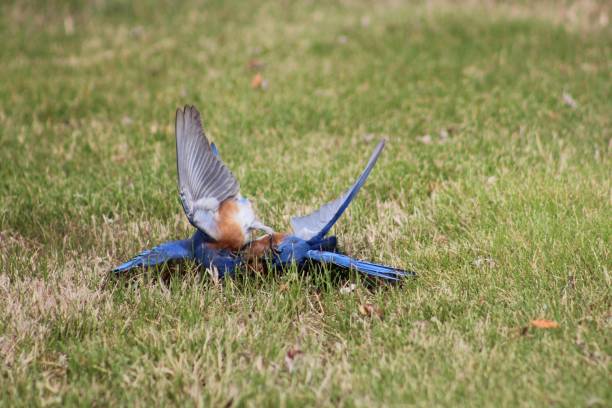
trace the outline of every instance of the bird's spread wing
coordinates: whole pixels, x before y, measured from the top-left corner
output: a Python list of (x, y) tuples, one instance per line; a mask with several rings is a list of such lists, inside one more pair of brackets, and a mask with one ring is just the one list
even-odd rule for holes
[(113, 272), (117, 274), (137, 268), (145, 268), (163, 265), (164, 264), (170, 261), (175, 261), (192, 258), (193, 256), (192, 240), (183, 240), (179, 241), (174, 241), (165, 243), (151, 249), (146, 250), (127, 262), (113, 269)]
[(294, 235), (305, 240), (315, 240), (324, 237), (343, 213), (354, 198), (368, 177), (380, 154), (384, 147), (385, 141), (381, 140), (375, 149), (359, 178), (354, 185), (338, 198), (324, 205), (316, 211), (308, 215), (299, 217), (295, 217), (290, 220)]
[(188, 219), (192, 225), (214, 238), (216, 234), (214, 215), (218, 208), (220, 203), (229, 198), (239, 196), (239, 183), (218, 156), (218, 152), (210, 144), (203, 131), (199, 113), (195, 107), (186, 105), (185, 109), (177, 109), (175, 128), (176, 133), (179, 192), (183, 207)]

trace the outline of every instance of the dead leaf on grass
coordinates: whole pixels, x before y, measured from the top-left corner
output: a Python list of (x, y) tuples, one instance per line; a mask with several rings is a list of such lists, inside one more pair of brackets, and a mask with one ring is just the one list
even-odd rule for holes
[(251, 83), (251, 87), (254, 89), (259, 89), (266, 90), (268, 87), (268, 81), (265, 79), (263, 77), (260, 73), (258, 73), (252, 78)]
[(555, 329), (560, 327), (558, 323), (554, 321), (542, 319), (531, 320), (530, 325), (531, 327), (539, 329)]

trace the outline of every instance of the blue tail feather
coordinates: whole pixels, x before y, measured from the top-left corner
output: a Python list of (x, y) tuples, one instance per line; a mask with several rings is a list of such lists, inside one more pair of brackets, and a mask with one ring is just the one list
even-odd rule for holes
[(329, 263), (348, 269), (355, 269), (358, 271), (367, 275), (389, 280), (397, 281), (401, 278), (417, 275), (413, 272), (360, 260), (355, 259), (342, 254), (324, 251), (313, 250), (309, 250), (306, 255), (307, 258), (324, 263)]
[(193, 258), (193, 244), (191, 239), (183, 240), (167, 242), (148, 250), (145, 250), (129, 261), (113, 269), (112, 272), (117, 274), (137, 268), (146, 268), (164, 264), (169, 261), (176, 260), (190, 259)]

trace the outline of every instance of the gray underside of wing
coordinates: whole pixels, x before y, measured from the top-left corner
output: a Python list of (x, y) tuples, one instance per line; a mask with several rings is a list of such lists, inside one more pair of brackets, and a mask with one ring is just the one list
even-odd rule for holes
[(214, 230), (214, 215), (220, 203), (239, 194), (239, 184), (230, 171), (214, 153), (203, 131), (199, 113), (194, 106), (188, 106), (177, 110), (175, 127), (177, 148), (177, 163), (179, 187), (179, 192), (184, 210), (191, 224), (214, 238), (216, 234)]
[(304, 216), (292, 218), (290, 222), (293, 230), (294, 235), (305, 240), (309, 240), (319, 233), (324, 226), (332, 219), (340, 207), (345, 201), (351, 190), (344, 192), (339, 198), (325, 204), (313, 213)]
[(324, 205), (314, 212), (304, 216), (291, 218), (291, 224), (294, 235), (305, 240), (310, 240), (318, 235), (321, 239), (328, 232), (337, 221), (349, 205), (365, 182), (369, 175), (385, 145), (385, 141), (381, 140), (374, 150), (365, 168), (356, 182), (338, 198)]

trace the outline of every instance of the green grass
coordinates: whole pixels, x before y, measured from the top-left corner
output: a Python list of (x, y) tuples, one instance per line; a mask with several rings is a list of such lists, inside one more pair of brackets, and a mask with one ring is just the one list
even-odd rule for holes
[[(251, 4), (216, 1), (186, 4), (110, 1), (92, 2), (4, 2), (0, 7), (0, 310), (0, 405), (145, 405), (494, 406), (610, 406), (612, 227), (611, 145), (612, 89), (612, 32), (604, 17), (611, 14), (605, 2), (489, 3), (483, 8), (440, 1), (407, 3), (316, 2)], [(245, 272), (219, 286), (187, 267), (164, 282), (157, 274), (144, 275), (130, 285), (102, 285), (108, 270), (144, 248), (191, 233), (177, 196), (173, 118), (176, 107), (190, 103), (201, 109), (206, 129), (265, 222), (283, 231), (289, 219), (336, 197), (357, 175), (378, 138), (387, 137), (389, 144), (365, 188), (335, 229), (346, 251), (357, 256), (417, 270), (420, 277), (397, 286), (369, 286), (348, 275), (357, 288), (346, 295), (331, 274), (252, 276)], [(252, 90), (249, 60), (263, 61), (267, 90)], [(557, 321), (561, 327), (551, 330), (523, 329), (538, 317)], [(383, 317), (362, 316), (359, 305), (376, 304)], [(297, 348), (303, 352), (287, 363), (287, 351)], [(575, 109), (563, 99), (564, 92), (576, 101)]]

